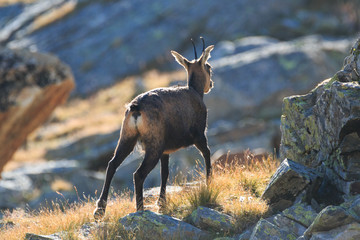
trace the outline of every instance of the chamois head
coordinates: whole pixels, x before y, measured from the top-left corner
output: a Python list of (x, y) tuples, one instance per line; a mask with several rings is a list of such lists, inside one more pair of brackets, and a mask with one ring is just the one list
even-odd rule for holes
[(213, 49), (215, 45), (208, 46), (205, 50), (205, 43), (203, 38), (201, 38), (203, 42), (203, 48), (202, 55), (198, 59), (197, 56), (196, 48), (193, 41), (192, 42), (194, 47), (195, 59), (190, 61), (175, 51), (171, 51), (171, 53), (175, 58), (178, 63), (184, 67), (187, 72), (188, 76), (188, 85), (192, 87), (199, 92), (204, 93), (209, 93), (214, 84), (211, 78), (211, 66), (207, 61), (210, 57), (210, 53)]

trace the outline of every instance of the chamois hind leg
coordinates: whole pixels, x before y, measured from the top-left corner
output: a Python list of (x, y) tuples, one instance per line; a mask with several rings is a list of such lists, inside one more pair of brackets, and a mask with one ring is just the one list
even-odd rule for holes
[(144, 160), (143, 161), (139, 168), (137, 169), (133, 175), (134, 181), (136, 200), (136, 205), (137, 211), (141, 211), (144, 210), (143, 199), (143, 186), (145, 179), (147, 176), (156, 165), (158, 162), (161, 155), (161, 151), (156, 151), (156, 148), (146, 148)]
[(210, 150), (207, 143), (207, 139), (205, 135), (202, 135), (195, 144), (196, 148), (200, 151), (205, 161), (206, 173), (206, 181), (208, 185), (210, 183), (211, 171), (211, 165), (210, 154)]
[(166, 186), (169, 174), (169, 155), (167, 154), (163, 154), (160, 160), (161, 162), (161, 184), (160, 193), (158, 201), (158, 205), (161, 207), (162, 206), (166, 203)]
[(106, 171), (106, 176), (102, 190), (102, 191), (98, 200), (96, 204), (96, 208), (94, 212), (94, 215), (95, 219), (100, 219), (104, 216), (107, 203), (107, 200), (111, 181), (116, 171), (116, 170), (119, 166), (130, 153), (132, 152), (137, 141), (137, 136), (133, 136), (131, 137), (121, 137), (119, 141), (113, 157), (109, 162)]

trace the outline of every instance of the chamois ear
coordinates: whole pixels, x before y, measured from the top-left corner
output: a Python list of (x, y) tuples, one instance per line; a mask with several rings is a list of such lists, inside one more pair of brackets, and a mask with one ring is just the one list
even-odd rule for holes
[(203, 52), (201, 57), (200, 58), (201, 64), (205, 64), (207, 60), (211, 57), (210, 52), (214, 49), (214, 45), (210, 45), (212, 46), (208, 46)]
[(175, 58), (176, 61), (186, 69), (188, 68), (189, 62), (187, 59), (180, 54), (175, 51), (171, 51), (171, 53)]

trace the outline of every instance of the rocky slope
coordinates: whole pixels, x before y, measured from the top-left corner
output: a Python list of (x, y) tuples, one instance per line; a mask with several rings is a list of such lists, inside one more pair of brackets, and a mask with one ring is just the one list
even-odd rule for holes
[(12, 50), (4, 48), (0, 48), (0, 145), (2, 146), (0, 150), (0, 173), (3, 167), (11, 158), (14, 153), (24, 142), (28, 134), (46, 121), (52, 112), (57, 106), (65, 101), (74, 87), (74, 80), (70, 68), (59, 61), (56, 57), (48, 55), (36, 53), (32, 53), (25, 50)]
[[(282, 157), (292, 157), (294, 161), (288, 159), (284, 160), (272, 178), (262, 197), (268, 201), (275, 215), (262, 219), (239, 235), (229, 237), (225, 239), (296, 239), (300, 240), (307, 239), (317, 240), (324, 239), (358, 239), (360, 235), (360, 197), (356, 189), (356, 180), (360, 177), (356, 167), (360, 161), (358, 154), (360, 148), (358, 143), (359, 135), (359, 128), (360, 105), (358, 100), (360, 95), (360, 77), (357, 72), (360, 65), (358, 58), (360, 50), (360, 39), (353, 46), (350, 54), (345, 60), (345, 64), (342, 70), (336, 73), (331, 80), (326, 80), (306, 95), (285, 98), (282, 119)], [(182, 221), (166, 216), (147, 211), (130, 214), (118, 220), (125, 231), (129, 231), (144, 239), (164, 239), (175, 236), (179, 238), (200, 239), (216, 239), (216, 233), (223, 232), (232, 233), (231, 216), (204, 207), (200, 207)], [(28, 234), (26, 239), (61, 239), (61, 233), (50, 236), (39, 236)], [(79, 231), (80, 237), (89, 237), (89, 228), (99, 228), (98, 223), (83, 226), (84, 231)]]

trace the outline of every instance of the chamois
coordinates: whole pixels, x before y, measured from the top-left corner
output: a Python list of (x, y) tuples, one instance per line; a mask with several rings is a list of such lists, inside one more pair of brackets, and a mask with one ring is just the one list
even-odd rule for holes
[(124, 160), (133, 150), (135, 145), (139, 141), (145, 151), (145, 154), (143, 162), (133, 175), (135, 190), (137, 211), (144, 210), (143, 201), (143, 184), (145, 179), (150, 172), (156, 165), (160, 158), (161, 164), (161, 186), (158, 204), (165, 204), (166, 183), (168, 178), (169, 172), (168, 166), (169, 162), (169, 155), (179, 149), (193, 145), (200, 151), (205, 161), (206, 171), (206, 180), (209, 181), (211, 171), (210, 154), (210, 150), (207, 143), (207, 138), (205, 134), (207, 123), (207, 109), (204, 103), (203, 98), (204, 93), (208, 93), (214, 85), (211, 79), (211, 66), (207, 61), (210, 57), (210, 53), (214, 48), (213, 44), (205, 49), (205, 43), (202, 38), (203, 44), (202, 54), (197, 60), (196, 48), (193, 41), (195, 59), (190, 61), (175, 51), (170, 51), (177, 62), (184, 67), (187, 72), (187, 86), (183, 86), (158, 88), (139, 95), (128, 104), (124, 119), (122, 123), (119, 140), (114, 155), (107, 165), (106, 176), (101, 194), (96, 204), (96, 208), (94, 214), (95, 220), (104, 217), (110, 184), (114, 174), (119, 166)]

